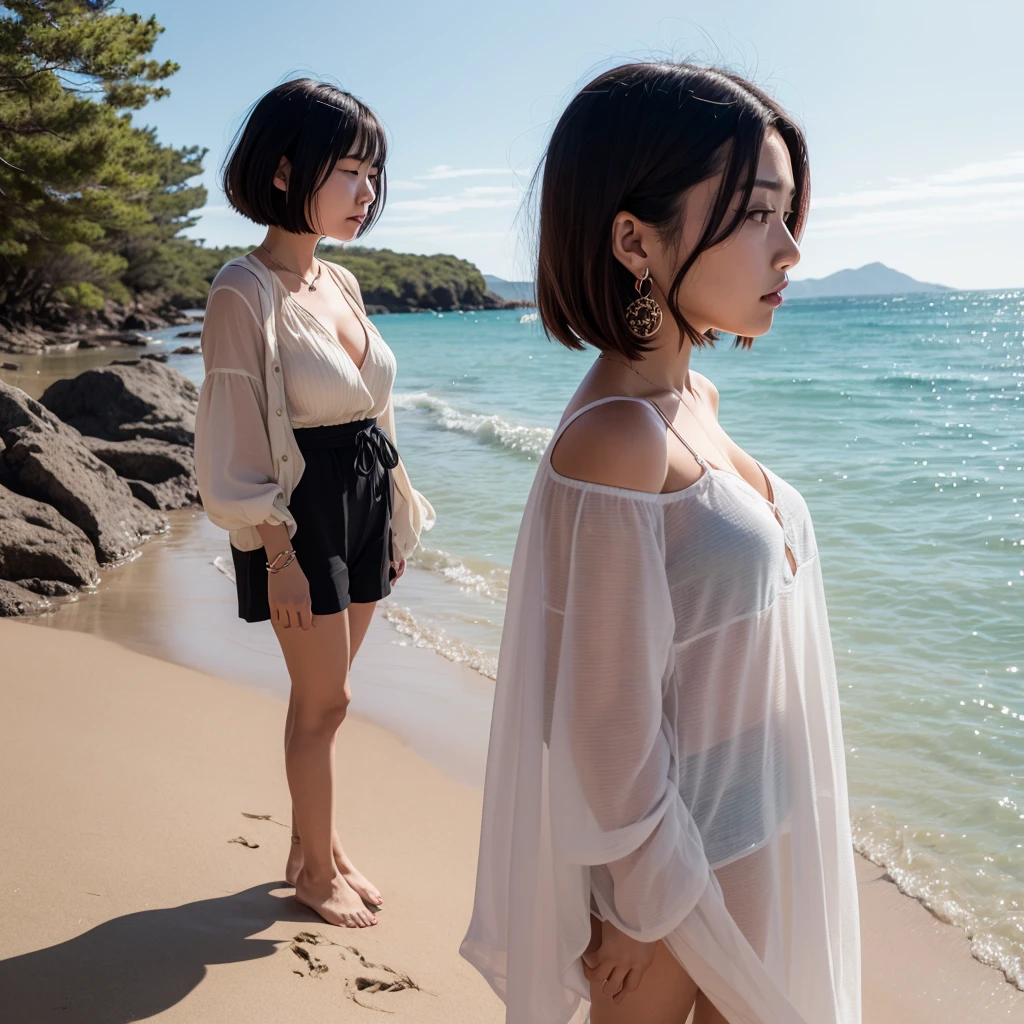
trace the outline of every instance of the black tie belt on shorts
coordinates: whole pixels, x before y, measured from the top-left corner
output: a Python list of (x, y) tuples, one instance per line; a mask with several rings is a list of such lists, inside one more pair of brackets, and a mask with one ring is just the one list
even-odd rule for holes
[(390, 471), (398, 467), (399, 455), (395, 446), (373, 417), (363, 420), (329, 426), (295, 429), (294, 434), (300, 451), (331, 449), (351, 446), (355, 448), (355, 468), (357, 472), (371, 481), (375, 501), (386, 500), (390, 514), (392, 502), (390, 479)]

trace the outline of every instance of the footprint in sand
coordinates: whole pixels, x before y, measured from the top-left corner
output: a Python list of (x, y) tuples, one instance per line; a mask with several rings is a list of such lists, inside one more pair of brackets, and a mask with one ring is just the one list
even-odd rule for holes
[(252, 842), (243, 836), (239, 836), (227, 841), (229, 844), (236, 843), (244, 846), (249, 849), (259, 849), (259, 844)]
[[(310, 952), (305, 946), (331, 946), (337, 950), (340, 961), (334, 969), (340, 973), (347, 996), (354, 1002), (362, 1007), (390, 1013), (395, 1012), (372, 997), (405, 991), (424, 991), (409, 976), (387, 965), (369, 962), (355, 947), (337, 944), (318, 933), (303, 932), (294, 936), (290, 948), (306, 967), (306, 976), (321, 977), (330, 970), (324, 959)], [(302, 971), (292, 972), (302, 976)]]

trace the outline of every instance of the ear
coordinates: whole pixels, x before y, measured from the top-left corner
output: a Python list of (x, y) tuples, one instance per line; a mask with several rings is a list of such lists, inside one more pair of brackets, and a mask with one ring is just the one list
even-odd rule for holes
[(615, 257), (634, 277), (641, 278), (648, 264), (648, 251), (644, 243), (650, 236), (652, 229), (627, 211), (620, 211), (614, 218), (612, 226), (612, 250)]
[(274, 175), (273, 182), (274, 187), (286, 192), (291, 169), (291, 163), (286, 157), (281, 156), (278, 167)]

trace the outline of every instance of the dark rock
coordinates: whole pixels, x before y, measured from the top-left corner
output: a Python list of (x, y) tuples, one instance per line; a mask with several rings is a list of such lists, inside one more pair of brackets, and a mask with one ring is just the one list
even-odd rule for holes
[(0, 580), (0, 617), (9, 617), (39, 614), (50, 609), (51, 603), (47, 598), (34, 594), (10, 581)]
[(5, 361), (6, 362), (0, 362), (0, 369), (4, 370), (15, 371), (19, 369), (19, 364)]
[(198, 388), (182, 374), (151, 360), (141, 361), (118, 361), (106, 367), (85, 371), (73, 379), (56, 381), (41, 395), (42, 404), (81, 433), (110, 440), (124, 440), (149, 437), (177, 444), (192, 444), (194, 439), (194, 422), (198, 399)]
[(0, 579), (20, 580), (24, 577), (38, 577), (71, 585), (71, 589), (93, 583), (98, 575), (98, 566), (93, 545), (84, 532), (62, 516), (51, 506), (0, 487)]
[(70, 596), (77, 593), (77, 589), (70, 584), (52, 580), (41, 580), (37, 578), (17, 580), (17, 585), (35, 594), (45, 597), (59, 597)]
[(161, 352), (147, 353), (149, 352), (141, 354), (140, 359), (145, 360), (150, 360), (165, 364), (169, 358), (168, 354), (165, 352)]
[(202, 330), (190, 330), (186, 331), (180, 332), (175, 336), (176, 339), (183, 339), (200, 338), (202, 334)]
[(199, 354), (202, 349), (198, 346), (187, 346), (181, 346), (174, 350), (173, 350), (172, 354), (177, 355), (192, 355)]
[(154, 314), (140, 313), (136, 312), (125, 317), (120, 324), (120, 328), (125, 331), (132, 330), (132, 331), (158, 329), (166, 325), (166, 321), (162, 318)]
[(117, 472), (127, 483), (135, 497), (152, 508), (160, 510), (174, 509), (198, 505), (200, 501), (192, 451), (189, 446), (172, 444), (152, 439), (142, 439), (117, 442), (83, 436), (83, 443), (101, 460)]
[(63, 423), (49, 411), (22, 391), (0, 382), (0, 437), (6, 446), (2, 457), (15, 479), (18, 492), (48, 504), (81, 529), (91, 541), (101, 564), (127, 557), (148, 535), (167, 529), (167, 520), (137, 500), (127, 485), (114, 471), (89, 451), (77, 430)]

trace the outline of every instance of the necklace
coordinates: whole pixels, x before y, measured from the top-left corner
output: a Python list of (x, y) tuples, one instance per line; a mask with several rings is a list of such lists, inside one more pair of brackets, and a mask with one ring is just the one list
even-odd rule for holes
[(682, 405), (690, 414), (715, 449), (723, 458), (724, 464), (732, 466), (732, 462), (725, 455), (708, 433), (694, 411), (684, 401), (683, 394), (670, 385), (659, 384), (651, 380), (630, 364), (621, 360), (608, 358), (602, 353), (599, 357), (609, 362), (621, 365), (635, 373), (653, 387), (663, 390), (668, 390), (676, 395)]
[(263, 249), (267, 256), (274, 265), (285, 272), (298, 277), (306, 284), (310, 292), (316, 291), (316, 287), (322, 272), (322, 263), (317, 260), (317, 269), (312, 281), (308, 282), (302, 274), (289, 268), (276, 258), (265, 245), (261, 243), (258, 248)]

